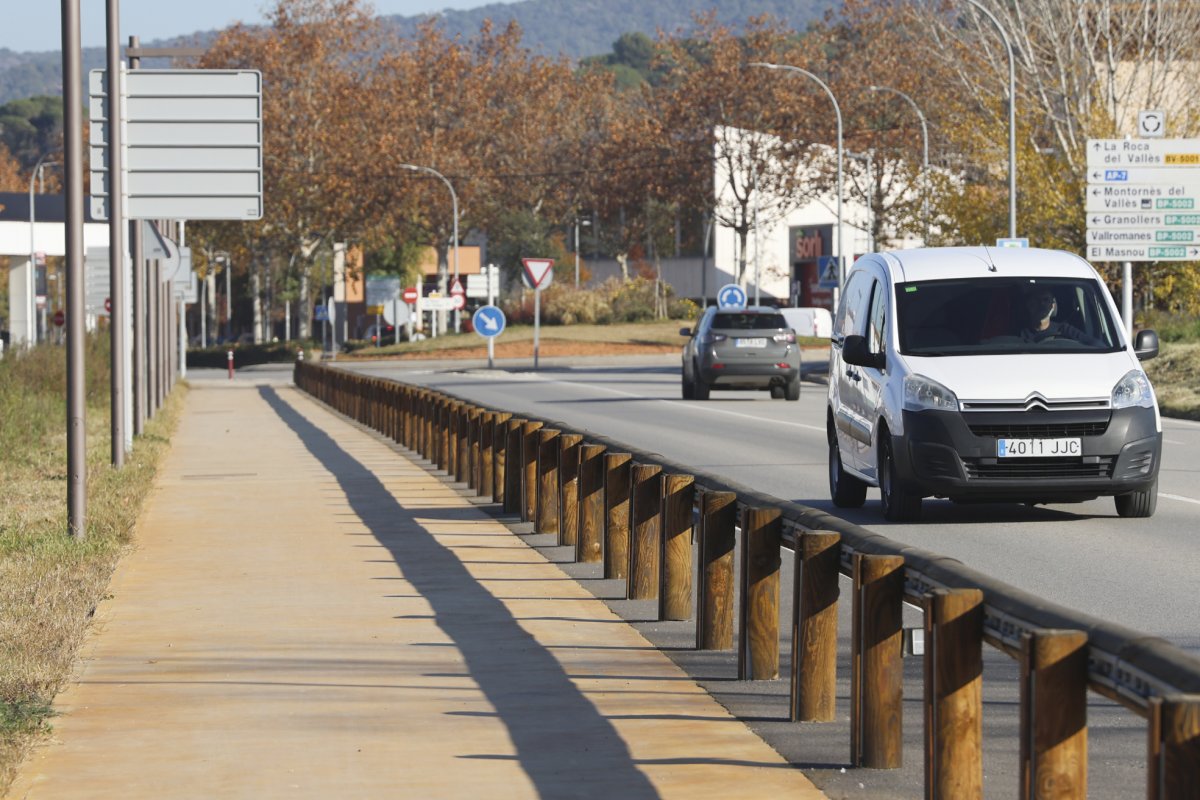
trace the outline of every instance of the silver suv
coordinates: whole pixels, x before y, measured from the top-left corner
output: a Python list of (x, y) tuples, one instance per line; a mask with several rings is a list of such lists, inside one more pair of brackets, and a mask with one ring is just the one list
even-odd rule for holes
[(690, 337), (682, 351), (682, 399), (707, 400), (712, 388), (740, 390), (769, 390), (772, 397), (796, 401), (800, 395), (800, 353), (795, 333), (777, 309), (757, 306), (740, 309), (708, 308), (694, 329), (682, 328), (679, 335)]

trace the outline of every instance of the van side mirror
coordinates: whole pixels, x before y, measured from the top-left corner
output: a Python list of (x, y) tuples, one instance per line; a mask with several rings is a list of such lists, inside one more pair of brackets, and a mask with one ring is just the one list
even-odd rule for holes
[(842, 346), (843, 359), (848, 363), (853, 365), (876, 368), (881, 370), (885, 368), (886, 360), (884, 353), (873, 353), (869, 351), (866, 338), (859, 335), (847, 335), (844, 339)]
[(692, 334), (692, 329), (689, 327), (683, 327), (679, 329), (679, 336), (690, 337)]
[(1156, 331), (1151, 329), (1138, 331), (1135, 337), (1135, 342), (1134, 347), (1136, 356), (1139, 361), (1145, 361), (1156, 357), (1159, 353), (1159, 340)]

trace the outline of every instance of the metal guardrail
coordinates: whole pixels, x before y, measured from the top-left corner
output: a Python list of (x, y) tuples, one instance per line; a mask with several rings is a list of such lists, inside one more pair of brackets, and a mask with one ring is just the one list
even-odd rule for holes
[[(620, 564), (605, 563), (605, 577), (627, 577), (631, 591), (647, 592), (637, 561), (658, 559), (660, 614), (667, 596), (691, 591), (690, 576), (678, 577), (667, 553), (682, 523), (668, 519), (664, 475), (694, 498), (699, 548), (697, 646), (730, 647), (733, 584), (731, 548), (736, 531), (743, 562), (738, 650), (739, 677), (778, 676), (778, 555), (778, 544), (796, 553), (797, 585), (793, 605), (792, 719), (831, 720), (837, 630), (819, 613), (837, 605), (838, 589), (821, 570), (834, 570), (853, 579), (852, 684), (852, 764), (883, 768), (899, 766), (899, 715), (889, 722), (889, 710), (899, 703), (900, 602), (925, 610), (927, 798), (982, 796), (979, 676), (974, 667), (985, 641), (1022, 663), (1021, 722), (1022, 797), (1038, 797), (1048, 784), (1057, 798), (1085, 797), (1087, 755), (1085, 695), (1089, 688), (1148, 720), (1147, 796), (1156, 800), (1200, 797), (1200, 661), (1165, 641), (1041, 599), (938, 554), (902, 544), (811, 507), (793, 503), (611, 439), (549, 420), (490, 409), (446, 393), (303, 362), (296, 364), (295, 384), (335, 409), (396, 439), (531, 521), (540, 532), (571, 530), (581, 560), (597, 560), (583, 550), (620, 551)], [(620, 457), (607, 463), (624, 483), (605, 491), (602, 509), (578, 491), (585, 479), (594, 492), (598, 477), (583, 477), (583, 449)], [(829, 540), (837, 543), (837, 559), (819, 558)], [(690, 544), (682, 556), (692, 569)], [(668, 585), (686, 579), (686, 587)]]

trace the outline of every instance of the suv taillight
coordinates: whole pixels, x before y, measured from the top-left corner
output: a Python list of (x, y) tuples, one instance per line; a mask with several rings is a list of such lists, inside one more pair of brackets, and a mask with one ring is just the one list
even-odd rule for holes
[(784, 333), (778, 333), (774, 335), (773, 340), (777, 343), (786, 343), (793, 344), (797, 341), (794, 333), (789, 331)]

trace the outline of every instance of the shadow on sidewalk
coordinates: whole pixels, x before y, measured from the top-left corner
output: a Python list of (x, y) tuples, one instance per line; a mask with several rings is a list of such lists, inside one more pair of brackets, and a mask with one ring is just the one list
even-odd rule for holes
[[(624, 741), (609, 721), (582, 695), (551, 654), (523, 629), (504, 606), (469, 574), (456, 555), (419, 528), (415, 515), (394, 498), (372, 471), (342, 449), (334, 439), (305, 419), (270, 387), (261, 387), (260, 395), (340, 484), (352, 509), (403, 571), (403, 575), (431, 605), (438, 625), (461, 653), (470, 674), (508, 730), (522, 768), (542, 797), (599, 796), (639, 799), (659, 797), (651, 783), (636, 766)], [(479, 753), (462, 758), (507, 758), (511, 756)]]

